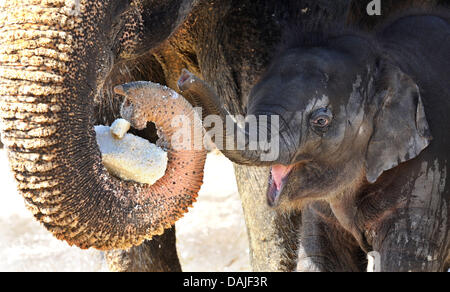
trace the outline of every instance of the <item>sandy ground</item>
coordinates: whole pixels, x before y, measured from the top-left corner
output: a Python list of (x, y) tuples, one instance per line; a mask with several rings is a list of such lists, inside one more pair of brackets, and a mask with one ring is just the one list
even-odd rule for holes
[[(221, 155), (209, 154), (205, 170), (205, 182), (200, 192), (198, 202), (194, 204), (194, 208), (177, 223), (177, 245), (181, 263), (184, 271), (250, 271), (247, 237), (244, 220), (231, 162)], [(39, 223), (35, 221), (25, 207), (22, 198), (16, 193), (14, 180), (9, 172), (5, 152), (0, 150), (0, 184), (1, 188), (0, 203), (0, 271), (108, 271), (105, 261), (101, 252), (94, 250), (80, 250), (54, 238)]]

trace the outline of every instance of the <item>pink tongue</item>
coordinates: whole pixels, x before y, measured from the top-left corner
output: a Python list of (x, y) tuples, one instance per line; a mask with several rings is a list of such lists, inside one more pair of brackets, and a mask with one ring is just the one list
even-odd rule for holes
[(279, 189), (280, 191), (282, 184), (282, 180), (288, 175), (292, 168), (292, 166), (277, 165), (273, 165), (271, 171), (273, 180), (278, 191)]

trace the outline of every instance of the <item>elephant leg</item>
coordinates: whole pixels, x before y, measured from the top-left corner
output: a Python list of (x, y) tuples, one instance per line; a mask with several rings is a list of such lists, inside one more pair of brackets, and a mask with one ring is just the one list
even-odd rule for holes
[(297, 271), (306, 272), (356, 272), (365, 271), (367, 264), (365, 258), (365, 254), (360, 248), (353, 236), (341, 227), (327, 203), (323, 202), (315, 202), (304, 207), (302, 211), (302, 229), (299, 240)]
[(422, 236), (418, 234), (417, 229), (425, 229), (432, 230), (437, 227), (422, 222), (418, 225), (414, 227), (404, 219), (398, 220), (387, 220), (382, 224), (388, 224), (392, 227), (384, 234), (380, 229), (381, 235), (376, 240), (374, 247), (376, 257), (375, 261), (379, 266), (375, 266), (375, 271), (389, 272), (393, 271), (398, 272), (406, 271), (423, 272), (448, 271), (448, 266), (442, 258), (442, 253), (446, 253), (440, 239), (435, 237)]
[(268, 172), (268, 168), (258, 167), (247, 167), (235, 165), (235, 170), (239, 191), (243, 206), (249, 240), (251, 265), (254, 271), (291, 271), (295, 270), (297, 244), (297, 235), (301, 217), (299, 213), (286, 215), (277, 212), (268, 206), (266, 199)]
[(167, 229), (162, 236), (156, 236), (151, 240), (144, 241), (141, 245), (133, 247), (127, 250), (115, 250), (106, 252), (105, 256), (110, 270), (118, 272), (181, 272), (181, 268), (176, 249), (175, 226), (170, 229)]
[(450, 234), (447, 229), (450, 223), (449, 210), (449, 202), (450, 186), (447, 182), (448, 168), (445, 163), (436, 159), (435, 161), (417, 160), (405, 165), (397, 173), (394, 180), (385, 190), (370, 194), (360, 203), (361, 213), (365, 216), (357, 216), (365, 220), (366, 237), (374, 250), (375, 262), (375, 270), (385, 272), (394, 271), (398, 272), (403, 271), (444, 271), (448, 267), (448, 263), (450, 248)]
[(379, 228), (375, 232), (376, 236), (373, 245), (375, 257), (375, 271), (388, 272), (401, 272), (405, 271), (426, 272), (447, 271), (449, 266), (445, 263), (449, 245), (444, 243), (448, 241), (448, 236), (442, 231), (446, 223), (439, 219), (440, 215), (438, 210), (436, 219), (430, 218), (430, 210), (423, 208), (416, 209), (402, 208), (386, 216), (387, 218), (378, 223)]

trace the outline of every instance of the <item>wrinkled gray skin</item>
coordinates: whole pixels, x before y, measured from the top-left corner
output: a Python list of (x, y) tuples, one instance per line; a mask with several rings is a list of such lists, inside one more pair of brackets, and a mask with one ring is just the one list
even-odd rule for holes
[[(249, 165), (272, 165), (267, 198), (269, 205), (283, 211), (302, 211), (302, 224), (297, 267), (298, 271), (364, 271), (367, 266), (366, 254), (370, 252), (374, 260), (373, 271), (447, 271), (449, 263), (449, 211), (450, 187), (448, 181), (450, 151), (447, 146), (450, 122), (446, 115), (450, 108), (449, 72), (448, 61), (450, 26), (448, 13), (413, 13), (390, 20), (375, 36), (345, 29), (306, 32), (302, 31), (290, 32), (297, 37), (286, 43), (249, 95), (247, 116), (275, 115), (280, 117), (279, 156), (275, 161), (260, 160), (262, 149), (235, 152), (228, 150), (221, 151), (234, 162)], [(221, 116), (225, 122), (226, 112), (221, 109), (220, 99), (209, 86), (184, 73), (180, 79), (179, 86), (187, 96), (202, 104), (207, 113)], [(235, 124), (235, 131), (248, 134), (248, 127), (241, 128)]]
[(280, 132), (282, 152), (289, 155), (279, 157), (282, 173), (274, 166), (269, 180), (268, 201), (270, 205), (287, 210), (302, 210), (302, 225), (297, 270), (302, 271), (362, 271), (367, 266), (364, 254), (374, 250), (376, 271), (447, 271), (449, 266), (450, 240), (450, 152), (449, 147), (450, 113), (450, 65), (449, 61), (450, 43), (450, 13), (442, 15), (426, 13), (401, 17), (392, 21), (379, 30), (375, 38), (351, 31), (325, 34), (300, 32), (297, 40), (287, 44), (282, 52), (273, 62), (264, 76), (253, 89), (249, 98), (248, 114), (272, 113), (279, 115), (283, 121)]
[[(153, 0), (131, 1), (122, 0), (66, 1), (54, 1), (43, 4), (29, 12), (27, 0), (2, 2), (3, 16), (10, 16), (12, 21), (3, 23), (4, 32), (18, 30), (15, 17), (22, 17), (21, 8), (35, 21), (39, 29), (30, 29), (29, 39), (44, 37), (41, 46), (49, 50), (35, 50), (35, 42), (17, 42), (17, 51), (2, 50), (2, 65), (12, 70), (2, 70), (2, 98), (8, 98), (12, 104), (3, 105), (2, 119), (12, 125), (6, 133), (11, 161), (17, 167), (16, 176), (36, 217), (58, 233), (70, 232), (70, 226), (59, 225), (65, 217), (57, 215), (58, 225), (52, 225), (45, 213), (59, 209), (68, 211), (63, 214), (69, 218), (71, 209), (63, 204), (78, 204), (87, 202), (67, 202), (51, 189), (53, 179), (68, 181), (59, 184), (74, 193), (81, 191), (69, 188), (90, 179), (77, 170), (76, 164), (84, 166), (100, 159), (92, 128), (95, 123), (108, 123), (118, 116), (118, 105), (121, 101), (110, 95), (108, 87), (133, 80), (149, 80), (166, 84), (174, 88), (181, 69), (185, 67), (198, 74), (211, 85), (231, 113), (243, 114), (252, 110), (248, 103), (250, 90), (261, 77), (273, 56), (283, 31), (291, 24), (310, 21), (317, 18), (324, 22), (347, 19), (347, 11), (350, 1), (196, 1), (182, 0), (160, 1)], [(366, 246), (356, 231), (351, 237), (345, 230), (353, 230), (344, 224), (329, 225), (320, 222), (334, 223), (342, 208), (325, 205), (320, 213), (311, 211), (318, 203), (305, 206), (302, 212), (283, 213), (268, 207), (264, 195), (267, 188), (268, 168), (236, 166), (236, 173), (250, 238), (252, 266), (257, 271), (294, 270), (298, 249), (301, 263), (311, 263), (311, 269), (332, 270), (358, 270), (362, 263), (353, 261), (352, 257), (362, 258), (361, 246)], [(114, 270), (179, 271), (180, 267), (175, 248), (175, 231), (172, 227), (163, 235), (127, 251), (116, 251), (107, 255)], [(397, 238), (414, 247), (425, 237), (412, 240), (410, 231), (411, 221), (405, 216), (387, 216), (393, 223), (382, 226), (400, 226), (397, 231), (373, 229), (385, 233), (385, 238)], [(405, 253), (389, 249), (396, 241), (384, 241), (392, 245), (385, 245), (377, 239), (370, 243), (383, 254), (396, 254), (402, 268), (417, 269), (417, 256), (404, 257)], [(439, 160), (437, 166), (430, 160), (423, 170), (427, 176), (438, 178), (445, 177), (435, 169), (445, 167)], [(431, 262), (424, 269), (441, 269), (440, 252), (436, 261), (431, 250), (426, 248), (427, 258), (431, 254)], [(412, 196), (410, 191), (406, 195), (384, 200), (385, 204), (375, 206), (382, 213), (400, 198)], [(355, 71), (348, 69), (345, 89), (350, 93), (356, 81)], [(234, 153), (238, 163), (258, 163), (253, 155)], [(411, 171), (421, 172), (420, 160), (413, 160), (407, 164), (398, 166), (395, 170), (411, 167)], [(408, 177), (408, 171), (402, 171), (399, 179), (394, 181), (400, 194)], [(39, 68), (39, 58), (14, 58), (18, 52), (30, 57), (30, 53), (43, 56), (43, 68)], [(320, 262), (326, 258), (333, 259), (329, 250), (347, 251), (333, 255), (337, 258), (351, 254), (340, 261)], [(154, 139), (154, 130), (150, 128), (139, 134), (148, 139)], [(366, 22), (358, 18), (360, 7), (356, 5), (358, 11), (350, 12), (354, 23)], [(93, 212), (91, 218), (97, 218), (95, 204), (88, 204), (85, 211)], [(66, 7), (63, 14), (51, 14), (70, 2), (76, 7)], [(45, 111), (36, 110), (32, 103), (43, 105), (52, 105)], [(431, 225), (440, 216), (421, 216)], [(76, 172), (78, 177), (68, 177), (67, 172), (59, 173), (61, 168)], [(427, 116), (434, 139), (438, 139), (433, 122)], [(325, 238), (323, 231), (331, 241), (313, 242), (310, 238)], [(432, 196), (432, 206), (440, 206), (439, 196)], [(281, 207), (287, 199), (285, 190), (278, 201)], [(99, 189), (95, 184), (92, 189), (81, 190), (87, 195)], [(351, 243), (344, 248), (338, 244), (342, 238)], [(388, 174), (378, 178), (377, 184), (393, 176)], [(1, 42), (8, 42), (14, 40), (2, 34)], [(120, 214), (120, 204), (113, 207), (114, 214)], [(43, 132), (40, 137), (31, 136), (36, 133), (27, 129)], [(46, 172), (44, 167), (54, 167), (56, 172)], [(292, 185), (285, 188), (295, 190), (295, 180), (290, 180)], [(337, 262), (350, 264), (345, 267), (332, 265)], [(310, 255), (323, 253), (316, 261)], [(342, 185), (352, 185), (350, 181), (338, 181)], [(429, 226), (426, 224), (414, 225), (416, 229)], [(417, 4), (437, 1), (416, 0)], [(47, 203), (53, 208), (39, 210)], [(289, 147), (294, 150), (299, 146), (294, 142)], [(339, 108), (335, 108), (334, 116), (339, 117)], [(386, 269), (401, 269), (388, 264)], [(443, 225), (436, 223), (434, 227), (441, 230)], [(431, 186), (431, 194), (440, 188)], [(426, 179), (423, 173), (414, 178)], [(36, 70), (35, 76), (25, 68)], [(297, 241), (299, 229), (304, 231)], [(24, 99), (28, 95), (39, 99)], [(29, 19), (17, 20), (28, 24)], [(28, 92), (30, 82), (34, 91)], [(24, 149), (19, 145), (26, 145), (31, 149)], [(54, 208), (55, 204), (62, 204), (60, 208)], [(402, 215), (407, 209), (398, 210)], [(52, 72), (52, 76), (40, 73)], [(55, 128), (61, 130), (52, 135)], [(353, 168), (350, 174), (357, 175)], [(19, 90), (11, 93), (16, 86)], [(170, 42), (162, 43), (170, 37)]]

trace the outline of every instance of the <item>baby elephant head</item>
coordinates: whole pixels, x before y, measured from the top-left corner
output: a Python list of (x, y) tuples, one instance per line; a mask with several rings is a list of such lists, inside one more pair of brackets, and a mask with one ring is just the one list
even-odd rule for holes
[(346, 35), (322, 40), (315, 43), (288, 46), (273, 62), (266, 73), (250, 93), (248, 114), (263, 112), (281, 116), (280, 141), (289, 145), (283, 149), (292, 149), (289, 153), (289, 162), (273, 166), (269, 180), (268, 201), (271, 206), (301, 206), (305, 199), (330, 197), (348, 191), (354, 190), (364, 184), (373, 183), (385, 172), (417, 156), (429, 145), (431, 137), (418, 85), (398, 67), (377, 53), (371, 41), (359, 36)]

